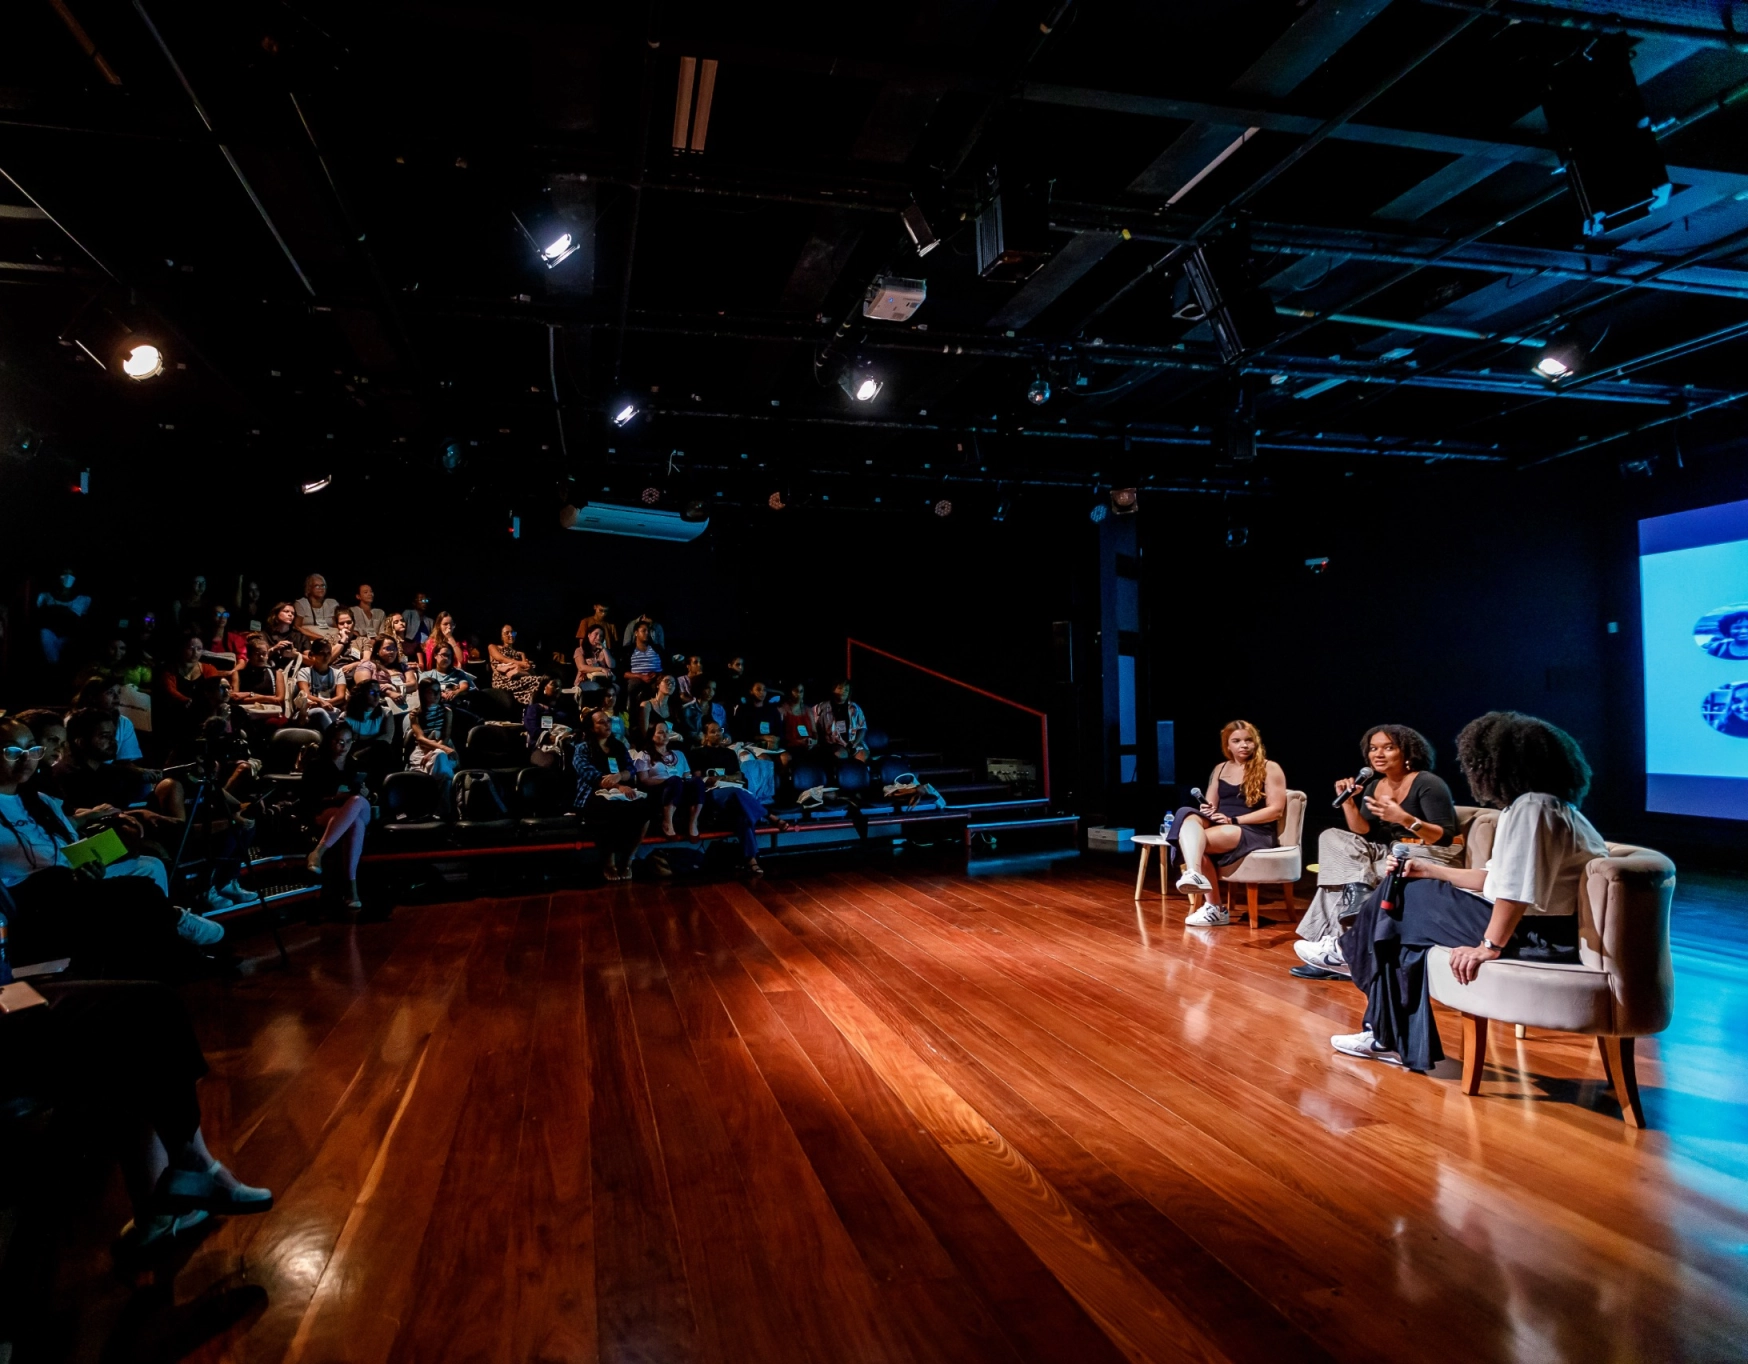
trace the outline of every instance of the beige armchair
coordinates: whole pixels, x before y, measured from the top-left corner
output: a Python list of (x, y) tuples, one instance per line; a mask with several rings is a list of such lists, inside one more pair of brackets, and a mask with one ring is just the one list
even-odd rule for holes
[(1241, 884), (1245, 886), (1249, 923), (1252, 928), (1259, 926), (1258, 887), (1264, 885), (1280, 886), (1286, 913), (1297, 917), (1293, 888), (1303, 872), (1302, 841), (1307, 802), (1306, 793), (1289, 789), (1286, 793), (1286, 811), (1277, 823), (1279, 847), (1255, 850), (1219, 874), (1229, 888)]
[[(1450, 970), (1448, 949), (1436, 946), (1427, 957), (1431, 997), (1463, 1014), (1463, 1087), (1466, 1094), (1478, 1093), (1484, 1067), (1489, 1020), (1596, 1036), (1606, 1075), (1629, 1125), (1644, 1126), (1634, 1062), (1633, 1039), (1665, 1030), (1673, 1013), (1674, 985), (1669, 940), (1669, 919), (1676, 869), (1662, 853), (1629, 845), (1609, 844), (1609, 855), (1591, 860), (1580, 883), (1579, 912), (1580, 961), (1572, 965), (1499, 960), (1484, 964), (1472, 984), (1460, 984)], [(1461, 824), (1475, 832), (1467, 841), (1469, 865), (1484, 865), (1490, 852), (1496, 812), (1457, 807)]]

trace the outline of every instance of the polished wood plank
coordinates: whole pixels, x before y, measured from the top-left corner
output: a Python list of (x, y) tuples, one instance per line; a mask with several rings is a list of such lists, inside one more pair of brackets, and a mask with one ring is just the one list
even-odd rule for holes
[[(1623, 1124), (1608, 1084), (1628, 1088), (1626, 1057), (1585, 1037), (1496, 1035), (1470, 1098), (1455, 1060), (1429, 1078), (1332, 1055), (1328, 1035), (1355, 1027), (1361, 1001), (1351, 986), (1292, 979), (1291, 927), (1186, 929), (1181, 896), (1138, 911), (1129, 866), (1086, 862), (1038, 874), (975, 878), (927, 865), (809, 871), (749, 885), (680, 881), (405, 908), (388, 924), (294, 929), (289, 971), (262, 950), (241, 979), (205, 982), (187, 992), (214, 1065), (202, 1095), (214, 1148), (279, 1195), (272, 1214), (224, 1222), (136, 1291), (109, 1278), (102, 1248), (119, 1206), (114, 1180), (57, 1227), (53, 1330), (36, 1334), (28, 1358), (345, 1362), (681, 1360), (937, 1361), (1679, 1359), (1738, 1358), (1748, 1311), (1748, 1087), (1733, 1045), (1748, 1017), (1748, 929), (1731, 928), (1731, 886), (1708, 889), (1701, 932), (1678, 943), (1678, 970), (1700, 984), (1680, 993), (1676, 1027), (1633, 1050), (1647, 1130)], [(1455, 1057), (1466, 1021), (1441, 1008), (1437, 1019)]]

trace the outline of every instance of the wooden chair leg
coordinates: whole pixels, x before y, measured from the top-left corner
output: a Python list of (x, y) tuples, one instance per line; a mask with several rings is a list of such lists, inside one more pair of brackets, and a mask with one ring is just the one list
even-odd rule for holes
[(1518, 1039), (1525, 1039), (1527, 1036), (1527, 1031), (1525, 1025), (1521, 1024), (1515, 1024), (1515, 1037)]
[(1259, 924), (1259, 917), (1258, 898), (1259, 888), (1256, 882), (1248, 882), (1246, 886), (1246, 900), (1250, 928), (1255, 929)]
[(1283, 883), (1281, 888), (1283, 897), (1284, 908), (1287, 915), (1294, 918), (1298, 918), (1298, 911), (1296, 903), (1293, 883)]
[(1634, 1037), (1599, 1036), (1598, 1041), (1605, 1069), (1609, 1076), (1625, 1122), (1629, 1126), (1643, 1129), (1646, 1124), (1636, 1074), (1634, 1047)]
[(1153, 850), (1151, 845), (1143, 844), (1140, 850), (1140, 863), (1135, 887), (1134, 898), (1139, 901), (1143, 892), (1148, 867), (1149, 855)]
[(1472, 1096), (1478, 1094), (1484, 1071), (1488, 1033), (1488, 1020), (1465, 1012), (1462, 1016), (1461, 1034), (1463, 1042), (1463, 1063), (1462, 1086), (1464, 1094)]

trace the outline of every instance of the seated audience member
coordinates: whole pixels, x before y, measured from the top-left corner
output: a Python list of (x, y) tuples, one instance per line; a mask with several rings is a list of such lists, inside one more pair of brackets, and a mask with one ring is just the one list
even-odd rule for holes
[(204, 575), (196, 574), (190, 581), (189, 589), (183, 596), (172, 603), (171, 615), (176, 624), (189, 628), (198, 628), (198, 622), (209, 604), (207, 600), (208, 580)]
[(663, 673), (657, 676), (654, 693), (637, 708), (637, 722), (633, 730), (639, 738), (647, 736), (655, 723), (668, 724), (671, 732), (679, 730), (683, 707), (676, 698), (676, 682), (671, 675)]
[(636, 786), (636, 774), (624, 744), (613, 737), (611, 717), (598, 709), (582, 716), (583, 730), (571, 751), (571, 765), (577, 779), (575, 804), (603, 852), (603, 876), (612, 882), (630, 879), (632, 862), (652, 815), (651, 803)]
[(109, 715), (115, 722), (116, 744), (116, 759), (125, 762), (140, 762), (143, 754), (133, 723), (120, 709), (120, 683), (97, 677), (81, 687), (74, 701), (74, 709), (96, 708)]
[(765, 684), (755, 680), (749, 685), (747, 698), (735, 709), (730, 726), (731, 735), (738, 742), (774, 752), (781, 748), (783, 724), (777, 706), (768, 702)]
[(406, 701), (417, 691), (418, 671), (409, 658), (400, 640), (392, 633), (380, 637), (376, 642), (372, 656), (375, 678), (381, 688), (384, 701), (399, 713), (404, 713)]
[(523, 710), (523, 724), (527, 740), (531, 751), (541, 746), (543, 738), (556, 728), (577, 729), (577, 713), (559, 685), (557, 678), (537, 676), (535, 690)]
[(202, 642), (205, 652), (232, 655), (238, 663), (242, 661), (246, 647), (246, 635), (231, 628), (229, 611), (222, 605), (215, 604), (208, 607), (203, 616), (201, 631)]
[(695, 687), (701, 685), (704, 679), (704, 665), (700, 655), (691, 655), (686, 658), (684, 675), (677, 678), (677, 690), (682, 699), (688, 700), (692, 698)]
[(284, 669), (296, 658), (301, 658), (303, 645), (308, 639), (296, 627), (295, 606), (288, 602), (278, 602), (270, 609), (262, 631), (268, 643), (270, 665)]
[(670, 743), (670, 728), (666, 721), (658, 720), (650, 728), (647, 739), (648, 749), (632, 755), (638, 784), (659, 807), (660, 832), (667, 838), (676, 837), (675, 810), (685, 810), (688, 816), (687, 837), (695, 840), (699, 835), (698, 821), (702, 810), (703, 780), (693, 775), (685, 753)]
[(1332, 1037), (1334, 1049), (1350, 1055), (1392, 1062), (1423, 1073), (1443, 1058), (1423, 961), (1433, 945), (1449, 947), (1451, 973), (1465, 985), (1500, 957), (1575, 963), (1578, 959), (1578, 902), (1580, 882), (1590, 860), (1607, 855), (1606, 843), (1577, 807), (1589, 788), (1591, 771), (1578, 745), (1567, 733), (1542, 720), (1514, 712), (1492, 712), (1469, 723), (1457, 738), (1458, 760), (1473, 794), (1484, 804), (1501, 810), (1487, 867), (1470, 869), (1413, 857), (1400, 864), (1399, 907), (1387, 913), (1381, 907), (1381, 888), (1368, 894), (1341, 940), (1342, 956), (1367, 1000), (1362, 1032)]
[(149, 981), (50, 981), (34, 982), (47, 1004), (0, 1018), (0, 1100), (23, 1094), (46, 1098), (103, 1136), (119, 1162), (134, 1215), (113, 1247), (120, 1268), (132, 1268), (142, 1253), (164, 1247), (212, 1214), (260, 1213), (272, 1207), (271, 1191), (244, 1185), (213, 1157), (202, 1136), (197, 1084), (207, 1065), (184, 1006), (172, 988)]
[(782, 751), (787, 755), (799, 755), (807, 753), (818, 745), (819, 737), (813, 721), (812, 710), (806, 705), (804, 684), (796, 682), (789, 687), (786, 699), (776, 707), (782, 726)]
[(304, 595), (294, 603), (295, 628), (307, 640), (332, 641), (338, 604), (328, 597), (326, 579), (317, 573), (307, 576), (304, 585)]
[[(184, 825), (189, 825), (191, 856), (205, 860), (209, 873), (208, 888), (193, 901), (197, 908), (219, 910), (257, 898), (242, 889), (236, 878), (252, 841), (254, 822), (246, 807), (255, 799), (254, 774), (246, 735), (233, 722), (228, 676), (208, 678), (197, 685), (189, 734), (182, 747), (171, 752), (173, 770), (157, 783), (152, 796), (159, 811), (174, 822), (162, 830), (166, 846), (182, 846)], [(205, 806), (197, 804), (202, 775), (211, 775)]]
[(539, 680), (530, 659), (516, 646), (517, 632), (509, 623), (501, 627), (498, 643), (488, 645), (487, 652), (490, 662), (493, 687), (510, 693), (518, 703), (525, 706), (531, 699)]
[(745, 661), (742, 655), (734, 655), (728, 659), (724, 667), (724, 675), (719, 687), (719, 693), (728, 707), (732, 709), (737, 707), (747, 699), (747, 680), (745, 674)]
[(357, 872), (371, 813), (364, 777), (353, 755), (354, 735), (350, 724), (340, 719), (327, 730), (319, 744), (307, 746), (299, 759), (300, 780), (297, 791), (299, 809), (318, 835), (305, 863), (311, 872), (320, 872), (325, 854), (332, 848), (340, 848), (346, 884), (346, 908), (355, 911), (363, 908), (357, 885)]
[(704, 801), (705, 817), (711, 825), (732, 831), (739, 840), (745, 870), (756, 876), (764, 874), (757, 857), (758, 848), (756, 831), (767, 817), (766, 807), (745, 788), (740, 761), (720, 723), (711, 718), (704, 723), (697, 766), (705, 786)]
[(454, 703), (474, 689), (471, 675), (458, 670), (455, 652), (451, 646), (444, 644), (437, 647), (433, 654), (430, 669), (419, 674), (418, 680), (422, 683), (427, 680), (437, 682), (444, 703)]
[(831, 699), (820, 702), (813, 710), (815, 731), (820, 741), (839, 759), (852, 758), (866, 763), (869, 755), (866, 743), (867, 723), (861, 707), (851, 699), (851, 684), (846, 680), (835, 685)]
[(1207, 871), (1236, 862), (1253, 851), (1278, 845), (1277, 823), (1286, 811), (1286, 780), (1281, 766), (1267, 758), (1258, 730), (1248, 721), (1234, 720), (1222, 728), (1220, 741), (1225, 760), (1211, 772), (1203, 805), (1182, 807), (1177, 813), (1170, 840), (1182, 857), (1183, 872), (1177, 887), (1203, 899), (1199, 906), (1193, 904), (1185, 922), (1199, 927), (1229, 924), (1229, 910), (1214, 899)]
[(579, 644), (586, 643), (591, 630), (599, 626), (603, 633), (602, 643), (609, 649), (618, 647), (620, 640), (618, 628), (608, 620), (609, 608), (604, 604), (596, 603), (592, 609), (592, 614), (582, 619), (578, 625), (575, 637)]
[(233, 604), (233, 620), (243, 632), (259, 632), (263, 626), (264, 603), (259, 582), (253, 579), (240, 578)]
[(186, 634), (182, 639), (177, 661), (160, 672), (154, 697), (153, 712), (154, 731), (174, 746), (187, 740), (196, 683), (205, 678), (219, 675), (219, 668), (201, 661), (203, 646), (198, 634)]
[(628, 703), (634, 710), (655, 691), (657, 680), (663, 672), (660, 653), (652, 638), (650, 624), (644, 621), (637, 624), (632, 634), (633, 646), (631, 651), (628, 670), (623, 675)]
[(469, 662), (470, 656), (466, 645), (456, 633), (453, 616), (447, 611), (438, 612), (431, 631), (423, 646), (422, 654), (428, 668), (434, 667), (438, 649), (449, 648), (453, 661), (452, 668), (463, 668)]
[(99, 861), (74, 870), (65, 848), (80, 838), (82, 827), (120, 815), (113, 807), (102, 806), (68, 818), (59, 800), (28, 788), (42, 754), (30, 729), (14, 717), (0, 717), (0, 866), (0, 881), (14, 902), (8, 913), (8, 956), (14, 963), (25, 964), (69, 956), (80, 974), (132, 978), (161, 978), (179, 971), (178, 939), (205, 946), (223, 939), (222, 926), (171, 905), (163, 887), (164, 867), (156, 859), (128, 858), (105, 869)]
[(428, 595), (423, 592), (416, 592), (413, 597), (413, 605), (399, 613), (403, 620), (406, 643), (420, 650), (429, 637), (435, 622), (430, 608)]
[[(132, 851), (157, 856), (162, 852), (162, 832), (175, 827), (175, 820), (151, 810), (130, 810), (148, 799), (155, 785), (155, 775), (131, 763), (115, 761), (116, 740), (113, 717), (93, 707), (74, 711), (67, 721), (67, 747), (50, 770), (46, 753), (33, 783), (60, 800), (76, 822), (97, 810), (127, 811), (113, 821)], [(23, 712), (16, 718), (28, 724), (31, 712)], [(154, 846), (145, 847), (149, 835)], [(158, 860), (168, 862), (167, 854)]]
[[(1461, 860), (1461, 847), (1453, 845), (1458, 820), (1448, 785), (1430, 770), (1434, 761), (1433, 749), (1420, 733), (1406, 726), (1387, 724), (1369, 729), (1360, 743), (1365, 763), (1376, 774), (1363, 788), (1340, 806), (1346, 829), (1324, 829), (1318, 839), (1318, 888), (1300, 922), (1295, 950), (1306, 965), (1293, 971), (1309, 977), (1347, 974), (1338, 943), (1343, 921), (1353, 916), (1367, 891), (1376, 885), (1394, 844), (1419, 843), (1412, 854), (1448, 864)], [(1344, 778), (1334, 785), (1338, 797), (1356, 788), (1353, 778)]]
[(333, 640), (330, 655), (330, 663), (350, 679), (354, 669), (363, 656), (350, 608), (340, 607), (335, 611)]
[(360, 639), (375, 639), (384, 634), (387, 614), (385, 610), (374, 605), (375, 599), (374, 589), (369, 583), (358, 585), (352, 612), (355, 632)]
[(408, 760), (410, 768), (429, 773), (446, 783), (453, 775), (457, 766), (457, 752), (450, 738), (452, 720), (435, 674), (423, 674), (418, 684), (418, 704), (409, 718)]
[(246, 639), (242, 660), (235, 675), (235, 688), (231, 697), (232, 703), (249, 709), (255, 723), (276, 727), (284, 721), (286, 694), (286, 680), (283, 672), (273, 667), (269, 661), (269, 644), (264, 634), (252, 633)]
[(370, 676), (350, 687), (342, 715), (353, 732), (355, 749), (367, 743), (380, 743), (389, 736), (389, 717), (383, 708), (380, 689), (376, 677)]
[(330, 664), (331, 647), (325, 639), (312, 640), (306, 655), (306, 664), (296, 675), (297, 694), (294, 703), (300, 721), (304, 726), (325, 731), (339, 715), (346, 701), (347, 687), (343, 672)]
[(614, 656), (606, 642), (606, 628), (601, 622), (589, 623), (584, 637), (580, 640), (573, 656), (576, 667), (575, 684), (581, 697), (594, 697), (614, 682), (616, 665)]
[(52, 709), (44, 707), (27, 709), (15, 713), (15, 718), (30, 728), (38, 744), (44, 751), (38, 765), (38, 775), (46, 774), (58, 764), (68, 749), (69, 737), (67, 726), (61, 715)]
[(660, 653), (666, 653), (665, 633), (662, 625), (650, 611), (643, 611), (626, 623), (621, 638), (635, 640), (639, 625), (648, 625), (650, 644)]
[(704, 724), (713, 719), (726, 730), (727, 716), (725, 709), (715, 699), (716, 685), (713, 680), (703, 679), (693, 683), (693, 692), (681, 708), (681, 728), (689, 743), (695, 742), (701, 737)]

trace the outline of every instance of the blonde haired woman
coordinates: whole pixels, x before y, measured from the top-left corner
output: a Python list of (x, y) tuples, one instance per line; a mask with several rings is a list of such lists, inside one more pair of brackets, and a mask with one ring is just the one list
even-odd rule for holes
[(1230, 924), (1230, 912), (1214, 898), (1209, 870), (1230, 865), (1256, 850), (1277, 846), (1277, 823), (1285, 813), (1287, 784), (1282, 768), (1268, 758), (1257, 728), (1245, 720), (1234, 720), (1223, 727), (1220, 738), (1224, 761), (1211, 772), (1203, 805), (1179, 808), (1170, 838), (1182, 858), (1183, 872), (1177, 887), (1189, 894), (1193, 905), (1185, 922), (1196, 927)]

